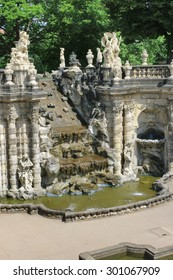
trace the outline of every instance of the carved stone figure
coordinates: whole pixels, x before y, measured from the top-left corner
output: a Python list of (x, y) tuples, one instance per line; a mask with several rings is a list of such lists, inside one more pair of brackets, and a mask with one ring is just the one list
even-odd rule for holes
[(93, 60), (94, 56), (91, 50), (92, 49), (89, 49), (86, 56), (88, 64), (87, 68), (88, 67), (94, 67), (93, 64)]
[(121, 67), (122, 65), (121, 60), (119, 56), (120, 48), (120, 40), (118, 40), (118, 39), (115, 32), (112, 33), (106, 32), (103, 37), (101, 41), (102, 45), (104, 48), (103, 54), (104, 58), (104, 62), (103, 67), (111, 67), (113, 76), (114, 77), (118, 79), (118, 78), (122, 78), (122, 72)]
[(100, 104), (97, 104), (97, 107), (94, 108), (92, 112), (89, 128), (90, 130), (96, 138), (100, 141), (102, 146), (109, 146), (109, 138), (107, 128), (107, 120), (105, 114), (105, 112), (100, 108)]
[(29, 63), (28, 54), (28, 46), (30, 43), (29, 39), (29, 35), (24, 31), (21, 31), (19, 34), (19, 40), (16, 44), (16, 48), (12, 48), (10, 64), (27, 64)]
[(97, 48), (97, 61), (96, 59), (97, 63), (102, 63), (102, 59), (103, 59), (101, 50), (99, 49), (101, 48)]
[(65, 49), (64, 48), (60, 48), (60, 66), (58, 67), (63, 68), (65, 67), (65, 60), (64, 53)]
[(33, 165), (33, 163), (32, 163), (27, 155), (26, 155), (22, 157), (23, 158), (19, 161), (18, 170), (18, 174), (21, 186), (20, 190), (29, 192), (33, 191), (32, 185), (33, 179), (33, 172), (31, 168)]
[[(36, 79), (37, 70), (35, 68), (34, 64), (29, 61), (28, 52), (28, 47), (30, 43), (29, 39), (29, 35), (24, 31), (19, 32), (19, 40), (20, 41), (16, 42), (16, 47), (11, 49), (11, 58), (10, 63), (6, 66), (5, 70), (6, 80), (6, 85), (11, 86), (16, 85), (21, 88), (29, 87), (35, 89), (39, 88)], [(13, 80), (12, 78), (14, 78), (14, 82)]]

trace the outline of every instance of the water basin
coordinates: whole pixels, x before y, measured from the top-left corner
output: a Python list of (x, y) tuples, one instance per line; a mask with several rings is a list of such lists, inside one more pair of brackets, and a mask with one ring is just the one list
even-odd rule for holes
[(59, 197), (57, 195), (49, 194), (43, 197), (31, 200), (25, 200), (9, 199), (1, 198), (0, 203), (16, 204), (20, 204), (24, 202), (27, 203), (32, 203), (37, 204), (42, 203), (47, 207), (51, 209), (59, 210), (78, 211), (85, 211), (91, 209), (106, 208), (123, 205), (155, 197), (156, 195), (156, 191), (152, 189), (152, 183), (158, 178), (150, 176), (141, 176), (138, 182), (126, 182), (123, 186), (119, 187), (107, 187), (109, 186), (100, 187), (98, 191), (92, 194), (88, 195), (69, 195), (65, 194)]

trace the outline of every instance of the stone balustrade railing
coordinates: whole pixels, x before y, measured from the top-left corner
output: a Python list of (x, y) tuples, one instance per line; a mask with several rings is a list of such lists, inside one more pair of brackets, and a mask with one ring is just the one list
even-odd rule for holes
[(145, 66), (132, 66), (132, 68), (130, 74), (130, 78), (137, 79), (161, 79), (168, 78), (170, 75), (170, 70), (168, 66), (169, 65), (149, 65)]

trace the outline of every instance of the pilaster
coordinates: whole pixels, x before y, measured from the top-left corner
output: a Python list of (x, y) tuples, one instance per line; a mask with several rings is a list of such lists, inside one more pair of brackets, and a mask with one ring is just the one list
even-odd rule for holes
[(167, 145), (168, 151), (168, 171), (172, 173), (173, 173), (173, 101), (170, 100), (169, 103), (170, 101), (168, 108), (168, 147)]
[(123, 140), (123, 105), (120, 103), (114, 103), (113, 106), (112, 110), (113, 116), (113, 148), (115, 151), (115, 175), (120, 176), (122, 171), (121, 165), (122, 159)]
[(133, 143), (134, 135), (133, 118), (134, 104), (132, 103), (124, 106), (124, 157), (123, 174), (126, 176), (128, 176), (132, 174), (132, 166), (133, 150), (134, 146)]
[(32, 136), (32, 146), (31, 150), (32, 154), (33, 172), (33, 186), (35, 190), (40, 190), (41, 188), (41, 176), (40, 157), (40, 152), (39, 137), (39, 133), (38, 120), (39, 116), (37, 104), (33, 104), (31, 115)]
[(9, 110), (9, 112), (6, 116), (7, 121), (8, 139), (8, 147), (9, 159), (8, 157), (9, 163), (9, 177), (10, 187), (11, 191), (16, 192), (17, 190), (17, 166), (18, 162), (17, 153), (17, 144), (16, 125), (16, 120), (18, 117), (15, 107), (11, 107)]

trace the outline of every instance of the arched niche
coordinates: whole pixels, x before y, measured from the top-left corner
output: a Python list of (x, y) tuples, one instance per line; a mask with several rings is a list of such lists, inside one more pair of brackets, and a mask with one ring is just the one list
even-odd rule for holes
[(141, 112), (138, 117), (138, 125), (136, 138), (137, 146), (137, 161), (138, 167), (142, 173), (147, 174), (158, 176), (162, 176), (165, 171), (165, 130), (167, 123), (167, 116), (165, 110), (156, 106), (148, 108)]

